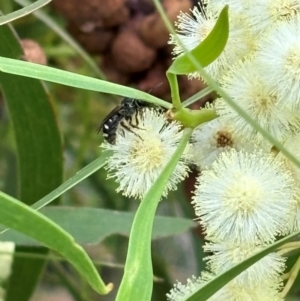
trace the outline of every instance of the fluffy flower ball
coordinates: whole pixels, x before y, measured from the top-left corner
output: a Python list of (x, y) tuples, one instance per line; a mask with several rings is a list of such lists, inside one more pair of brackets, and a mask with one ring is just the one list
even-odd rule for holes
[[(242, 108), (251, 118), (278, 140), (282, 141), (288, 136), (295, 132), (299, 128), (300, 120), (299, 115), (290, 106), (283, 104), (278, 93), (274, 90), (274, 86), (269, 81), (265, 80), (261, 72), (259, 72), (259, 63), (255, 60), (247, 60), (236, 65), (222, 80), (223, 88), (236, 104)], [(231, 107), (224, 99), (218, 99), (215, 104), (216, 110), (220, 117), (225, 122), (231, 125), (235, 133), (260, 142), (264, 140), (254, 127)]]
[(215, 161), (222, 152), (227, 151), (233, 148), (237, 150), (245, 149), (249, 151), (254, 149), (254, 145), (242, 137), (236, 134), (233, 130), (229, 123), (226, 122), (220, 118), (217, 118), (213, 120), (205, 123), (196, 128), (192, 136), (192, 145), (190, 149), (192, 157), (193, 162), (198, 165), (202, 169), (209, 168), (211, 164)]
[[(278, 290), (278, 286), (271, 283), (269, 285), (263, 284), (259, 284), (250, 288), (248, 284), (242, 285), (234, 280), (232, 280), (209, 298), (208, 297), (207, 301), (271, 301), (283, 301), (283, 299), (280, 295)], [(185, 300), (217, 276), (212, 273), (204, 272), (198, 278), (194, 276), (188, 279), (186, 285), (179, 282), (175, 284), (173, 289), (167, 295), (167, 301), (183, 301)]]
[[(214, 254), (207, 257), (209, 268), (214, 274), (221, 274), (255, 254), (262, 250), (267, 245), (261, 246), (252, 246), (240, 244), (236, 245), (226, 242), (221, 243), (207, 243), (204, 247), (205, 252), (209, 252)], [(276, 283), (285, 268), (285, 258), (276, 253), (270, 253), (243, 272), (234, 279), (236, 283), (244, 286), (253, 287), (264, 284), (267, 285), (271, 283)]]
[[(117, 132), (116, 143), (113, 145), (106, 142), (101, 146), (105, 149), (113, 151), (113, 155), (108, 159), (107, 166), (110, 178), (115, 178), (119, 185), (118, 191), (122, 191), (123, 195), (142, 198), (153, 184), (171, 158), (177, 147), (182, 135), (180, 123), (174, 122), (169, 123), (161, 112), (153, 109), (146, 109), (138, 114), (136, 118), (138, 125), (130, 129), (119, 126)], [(169, 190), (175, 190), (178, 183), (187, 176), (189, 169), (186, 162), (187, 155), (184, 155), (178, 163), (165, 188), (163, 196), (166, 196)]]
[(236, 244), (240, 243), (252, 245), (272, 242), (278, 234), (282, 232), (291, 213), (294, 204), (293, 195), (294, 191), (293, 186), (294, 182), (289, 172), (285, 171), (282, 164), (274, 159), (273, 155), (265, 154), (261, 152), (248, 153), (240, 151), (231, 150), (221, 154), (219, 158), (214, 162), (209, 170), (204, 170), (202, 174), (198, 179), (195, 194), (193, 201), (196, 213), (205, 229), (207, 235), (207, 239), (217, 242), (226, 241)]
[[(298, 16), (286, 22), (279, 23), (273, 30), (264, 40), (261, 44), (261, 51), (258, 52), (257, 57), (260, 66), (259, 70), (266, 85), (271, 86), (275, 94), (277, 94), (280, 101), (281, 105), (289, 104), (289, 105), (299, 109), (300, 105), (300, 23), (300, 14)], [(300, 9), (300, 3), (298, 5)]]

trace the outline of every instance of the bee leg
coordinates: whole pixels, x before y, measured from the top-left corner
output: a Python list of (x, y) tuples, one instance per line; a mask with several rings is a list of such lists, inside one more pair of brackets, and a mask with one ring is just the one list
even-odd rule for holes
[[(140, 114), (134, 114), (134, 115), (129, 117), (128, 120), (128, 122), (132, 128), (140, 129), (141, 130), (146, 130), (144, 129), (139, 127), (139, 122), (138, 115)], [(133, 118), (135, 118), (134, 122), (133, 123)]]
[(123, 128), (132, 133), (138, 137), (142, 140), (144, 140), (140, 137), (142, 136), (140, 136), (131, 129), (128, 125), (123, 122), (125, 121), (121, 121), (120, 124)]

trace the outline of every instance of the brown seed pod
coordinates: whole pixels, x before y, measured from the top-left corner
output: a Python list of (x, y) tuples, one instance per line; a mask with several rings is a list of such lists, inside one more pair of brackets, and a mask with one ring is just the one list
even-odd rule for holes
[[(166, 46), (169, 38), (169, 33), (165, 25), (158, 12), (153, 13), (147, 16), (142, 20), (138, 30), (138, 33), (142, 40), (148, 45), (154, 48), (160, 48)], [(165, 0), (163, 3), (164, 8), (167, 15), (172, 24), (176, 20), (178, 15), (180, 11), (184, 12), (188, 12), (191, 6), (191, 0)]]
[[(62, 14), (68, 20), (73, 22), (80, 26), (87, 23), (91, 23), (95, 26), (105, 26), (106, 23), (112, 26), (124, 23), (124, 15), (126, 15), (126, 19), (128, 18), (129, 14), (128, 10), (126, 6), (126, 0), (106, 0), (105, 2), (101, 0), (84, 0), (86, 1), (68, 0), (63, 1), (57, 0), (53, 0), (52, 4), (55, 10)], [(112, 20), (114, 20), (114, 25), (112, 25)], [(115, 17), (119, 15), (119, 19)]]
[(147, 92), (149, 92), (149, 90), (152, 95), (158, 96), (156, 97), (166, 98), (167, 96), (170, 92), (169, 85), (166, 78), (165, 73), (165, 67), (160, 63), (156, 63), (148, 72), (144, 78), (138, 83), (137, 89)]
[(124, 85), (128, 84), (130, 79), (130, 74), (123, 72), (117, 69), (114, 63), (114, 61), (111, 55), (109, 54), (104, 56), (103, 55), (100, 65), (100, 67), (106, 76), (108, 81)]
[(95, 54), (102, 53), (106, 52), (109, 48), (112, 42), (115, 35), (115, 31), (111, 29), (101, 28), (97, 27), (93, 27), (89, 29), (85, 27), (85, 32), (74, 23), (72, 22), (67, 27), (69, 31), (78, 41), (89, 53)]
[(134, 31), (130, 30), (124, 30), (118, 34), (114, 41), (112, 45), (112, 57), (117, 69), (121, 71), (130, 73), (139, 72), (143, 71), (147, 69), (152, 65), (156, 58), (156, 51), (144, 44)]

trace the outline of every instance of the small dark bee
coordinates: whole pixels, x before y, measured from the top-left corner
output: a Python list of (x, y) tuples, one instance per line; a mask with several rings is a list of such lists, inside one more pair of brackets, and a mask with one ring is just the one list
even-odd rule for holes
[(102, 129), (103, 135), (105, 140), (111, 144), (115, 144), (116, 140), (116, 133), (119, 126), (122, 126), (124, 129), (134, 133), (132, 128), (138, 128), (138, 115), (137, 113), (141, 112), (144, 108), (151, 107), (155, 108), (155, 106), (141, 100), (134, 99), (130, 98), (124, 98), (119, 105), (110, 112), (104, 119), (99, 126), (97, 133), (99, 133)]

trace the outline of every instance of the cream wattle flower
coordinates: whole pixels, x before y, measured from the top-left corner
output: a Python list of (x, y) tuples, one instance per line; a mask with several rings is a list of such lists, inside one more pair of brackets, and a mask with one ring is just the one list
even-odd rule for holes
[(232, 150), (222, 153), (216, 161), (211, 165), (210, 169), (202, 171), (201, 175), (198, 179), (193, 202), (196, 214), (199, 218), (201, 224), (204, 228), (208, 239), (216, 242), (225, 241), (235, 244), (241, 243), (251, 245), (269, 243), (274, 241), (276, 236), (283, 232), (294, 208), (294, 202), (293, 198), (294, 190), (294, 182), (290, 173), (283, 168), (283, 164), (275, 160), (273, 155), (260, 152), (249, 153), (232, 149)]
[[(274, 90), (274, 87), (269, 80), (264, 79), (261, 72), (259, 72), (259, 65), (257, 60), (249, 60), (238, 63), (222, 80), (222, 86), (227, 93), (235, 103), (239, 106), (256, 122), (267, 131), (275, 138), (280, 141), (284, 141), (289, 136), (298, 130), (300, 125), (300, 121), (299, 114), (292, 109), (288, 104), (282, 103), (280, 94)], [(224, 100), (220, 98), (215, 103), (216, 110), (221, 119), (230, 124), (236, 134), (246, 137), (260, 143), (265, 140), (249, 122), (239, 114)]]
[[(115, 178), (119, 185), (117, 191), (121, 191), (126, 196), (142, 198), (158, 177), (172, 156), (176, 149), (182, 135), (181, 127), (178, 122), (168, 122), (163, 114), (157, 110), (151, 109), (145, 109), (144, 111), (137, 113), (138, 125), (130, 130), (119, 127), (117, 131), (116, 143), (114, 145), (104, 142), (102, 148), (113, 151), (113, 155), (107, 160), (107, 168), (109, 172), (109, 178)], [(178, 183), (184, 179), (188, 174), (189, 169), (186, 161), (188, 155), (186, 152), (178, 163), (165, 188), (163, 196), (166, 196), (169, 190), (175, 190)]]

